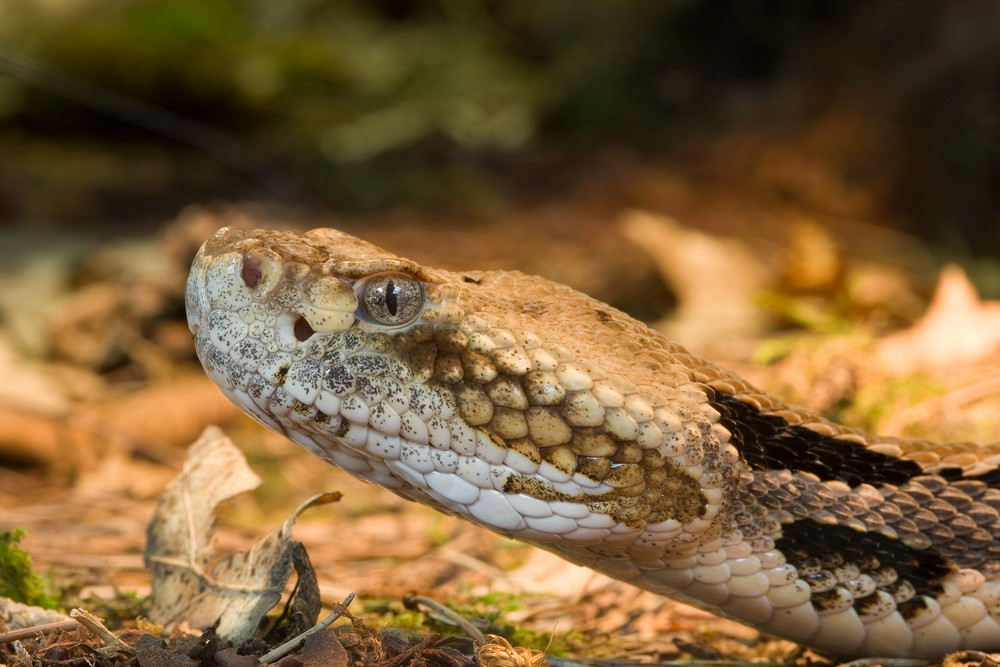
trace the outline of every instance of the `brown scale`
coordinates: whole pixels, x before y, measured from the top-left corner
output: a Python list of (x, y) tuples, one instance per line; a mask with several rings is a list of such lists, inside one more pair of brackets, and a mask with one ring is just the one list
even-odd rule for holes
[(886, 523), (884, 518), (878, 513), (874, 511), (869, 511), (860, 516), (860, 518), (864, 526), (867, 531), (877, 531), (885, 527)]
[[(841, 568), (851, 567), (876, 579), (876, 583), (890, 578), (889, 573), (884, 571), (886, 567), (892, 567), (899, 579), (883, 589), (892, 596), (906, 580), (916, 592), (935, 594), (940, 591), (940, 583), (943, 577), (954, 571), (955, 567), (939, 551), (911, 549), (898, 540), (875, 533), (864, 533), (845, 526), (819, 524), (810, 520), (796, 522), (782, 527), (782, 537), (776, 540), (776, 546), (801, 573), (814, 574), (824, 569), (823, 555), (834, 551), (844, 560)], [(868, 605), (878, 604), (873, 595), (863, 597), (856, 603), (859, 613), (865, 612)]]
[(938, 499), (949, 504), (957, 511), (963, 513), (967, 513), (971, 508), (973, 500), (969, 494), (960, 489), (953, 486), (949, 486), (939, 493)]
[(891, 567), (879, 567), (880, 564), (876, 564), (875, 568), (870, 573), (879, 588), (886, 589), (898, 580), (898, 576), (895, 570)]
[[(517, 376), (509, 373), (516, 367), (525, 367), (526, 354), (520, 347), (500, 348), (487, 355), (469, 349), (469, 336), (454, 327), (413, 327), (408, 336), (415, 342), (408, 354), (413, 375), (430, 375), (431, 380), (450, 386), (455, 396), (460, 416), (471, 426), (477, 427), (533, 462), (545, 461), (564, 474), (578, 473), (614, 488), (609, 492), (594, 496), (584, 494), (570, 495), (558, 493), (543, 481), (519, 475), (511, 476), (504, 491), (523, 493), (544, 500), (560, 500), (587, 504), (592, 511), (606, 512), (619, 522), (634, 526), (671, 519), (687, 522), (703, 515), (707, 503), (696, 480), (655, 450), (645, 450), (634, 441), (617, 441), (600, 427), (571, 427), (567, 422), (582, 418), (578, 407), (582, 392), (570, 393), (564, 391), (552, 373), (532, 371)], [(702, 435), (709, 433), (706, 424)]]
[(894, 502), (884, 502), (879, 507), (879, 513), (884, 522), (891, 525), (895, 523), (903, 518), (903, 514), (898, 505)]
[(855, 599), (853, 605), (854, 609), (862, 616), (877, 614), (882, 607), (886, 604), (877, 593), (877, 592), (867, 596)]
[(814, 593), (821, 593), (832, 589), (836, 586), (837, 581), (833, 574), (827, 570), (822, 570), (816, 573), (805, 575), (801, 577), (810, 587)]
[(978, 526), (972, 518), (966, 515), (960, 514), (956, 514), (956, 516), (950, 520), (949, 527), (955, 536), (967, 541), (974, 531), (978, 530)]
[(540, 450), (543, 461), (547, 462), (557, 470), (567, 475), (573, 475), (577, 469), (577, 457), (567, 446), (558, 446), (545, 447)]
[(977, 525), (985, 527), (995, 526), (1000, 519), (996, 509), (982, 502), (976, 501), (971, 504), (967, 514)]
[(929, 605), (926, 596), (915, 596), (902, 601), (896, 600), (897, 604), (897, 609), (904, 619), (908, 620), (914, 617), (918, 616), (927, 611)]
[(912, 583), (907, 580), (899, 579), (897, 574), (897, 579), (884, 587), (885, 592), (889, 593), (898, 604), (912, 599), (916, 596), (916, 591)]
[(810, 599), (811, 604), (819, 611), (829, 610), (838, 608), (843, 605), (842, 601), (847, 593), (843, 587), (835, 587), (828, 590), (820, 591), (813, 590)]

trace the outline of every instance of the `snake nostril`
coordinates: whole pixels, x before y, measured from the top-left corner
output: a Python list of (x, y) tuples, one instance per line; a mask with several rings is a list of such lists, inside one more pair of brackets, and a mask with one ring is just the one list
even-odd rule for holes
[(254, 289), (259, 285), (262, 275), (263, 268), (260, 259), (252, 256), (248, 253), (244, 253), (241, 275), (244, 282), (250, 289)]
[(301, 342), (305, 341), (313, 335), (315, 331), (304, 317), (300, 316), (299, 317), (294, 324), (293, 329), (296, 339)]

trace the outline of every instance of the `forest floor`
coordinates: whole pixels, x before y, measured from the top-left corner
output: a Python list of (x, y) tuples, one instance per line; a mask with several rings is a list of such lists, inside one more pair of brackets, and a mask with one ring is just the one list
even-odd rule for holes
[[(835, 216), (810, 217), (799, 208), (754, 201), (739, 191), (709, 192), (659, 166), (632, 167), (605, 189), (584, 185), (571, 195), (506, 206), (471, 221), (449, 214), (403, 211), (339, 221), (277, 219), (253, 206), (190, 207), (150, 238), (98, 240), (85, 234), (40, 242), (27, 234), (5, 234), (0, 305), (0, 530), (25, 529), (20, 545), (65, 606), (82, 606), (133, 628), (152, 579), (143, 559), (147, 530), (162, 490), (184, 465), (185, 449), (209, 425), (219, 425), (246, 455), (263, 482), (255, 491), (222, 504), (216, 538), (218, 552), (247, 549), (314, 493), (337, 489), (343, 500), (302, 514), (293, 534), (307, 549), (327, 607), (356, 592), (353, 612), (371, 627), (414, 626), (414, 615), (401, 601), (410, 594), (428, 596), (504, 627), (514, 643), (580, 659), (765, 661), (820, 660), (796, 647), (696, 609), (636, 589), (355, 480), (244, 418), (200, 371), (183, 316), (183, 286), (190, 260), (200, 242), (223, 224), (296, 227), (337, 226), (422, 263), (453, 268), (515, 268), (565, 282), (647, 320), (687, 346), (793, 402), (840, 421), (889, 435), (952, 441), (996, 442), (1000, 411), (1000, 303), (980, 299), (959, 268), (948, 268), (935, 250), (904, 234)], [(18, 659), (6, 644), (0, 647), (0, 663)], [(47, 645), (41, 638), (24, 643), (35, 652)]]

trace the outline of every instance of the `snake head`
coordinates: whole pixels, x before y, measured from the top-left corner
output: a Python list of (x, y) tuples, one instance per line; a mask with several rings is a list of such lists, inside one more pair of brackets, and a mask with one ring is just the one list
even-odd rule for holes
[[(724, 482), (740, 475), (737, 456), (699, 386), (677, 368), (674, 349), (643, 326), (566, 287), (514, 272), (456, 273), (430, 269), (334, 230), (314, 230), (305, 234), (225, 228), (206, 242), (193, 263), (186, 296), (188, 318), (202, 364), (221, 389), (250, 416), (349, 472), (419, 501), (528, 541), (623, 553), (640, 541), (651, 555), (671, 545), (690, 552), (701, 539), (718, 539)], [(621, 567), (634, 568), (634, 559), (623, 559)]]

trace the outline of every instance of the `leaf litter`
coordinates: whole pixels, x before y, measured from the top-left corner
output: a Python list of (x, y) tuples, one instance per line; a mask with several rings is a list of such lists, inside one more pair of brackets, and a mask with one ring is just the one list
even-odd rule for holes
[[(466, 638), (435, 635), (413, 636), (393, 630), (377, 633), (347, 610), (352, 594), (321, 623), (316, 623), (322, 604), (317, 582), (304, 546), (290, 538), (298, 515), (310, 508), (340, 500), (337, 491), (316, 495), (298, 507), (280, 527), (257, 542), (251, 549), (223, 556), (217, 553), (213, 539), (218, 505), (259, 486), (260, 480), (247, 464), (242, 452), (216, 427), (209, 427), (189, 449), (188, 459), (179, 475), (165, 487), (150, 524), (145, 559), (152, 574), (152, 593), (148, 601), (148, 617), (139, 623), (153, 632), (128, 631), (116, 636), (95, 615), (78, 608), (70, 614), (83, 628), (68, 628), (64, 616), (0, 600), (0, 640), (0, 659), (11, 655), (15, 664), (32, 667), (37, 659), (56, 667), (105, 667), (134, 663), (140, 667), (248, 667), (269, 663), (283, 667), (349, 667), (473, 667), (477, 662), (450, 644), (464, 645), (485, 656), (480, 664), (504, 667), (503, 657), (509, 654), (509, 667), (544, 667), (545, 661), (540, 652), (514, 647), (500, 636), (477, 634), (477, 644)], [(279, 617), (268, 618), (286, 591), (293, 569), (298, 578)], [(328, 627), (341, 616), (350, 620), (349, 629)], [(21, 641), (30, 639), (35, 644), (30, 655)], [(30, 625), (44, 619), (46, 626)]]

